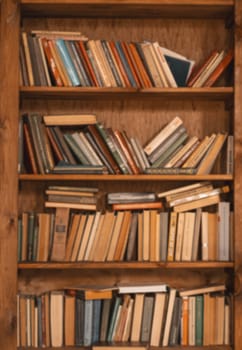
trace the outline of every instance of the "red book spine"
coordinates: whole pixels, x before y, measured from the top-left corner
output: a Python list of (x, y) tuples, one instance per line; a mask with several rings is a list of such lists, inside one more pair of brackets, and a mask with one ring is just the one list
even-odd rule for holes
[(118, 53), (115, 46), (114, 42), (110, 41), (109, 40), (109, 45), (120, 70), (122, 76), (125, 83), (126, 87), (132, 87), (127, 76), (122, 63)]
[(43, 47), (47, 60), (48, 66), (54, 80), (57, 86), (61, 87), (64, 85), (61, 78), (60, 74), (58, 70), (54, 59), (49, 46), (48, 41), (46, 38), (42, 38), (41, 42), (42, 42)]

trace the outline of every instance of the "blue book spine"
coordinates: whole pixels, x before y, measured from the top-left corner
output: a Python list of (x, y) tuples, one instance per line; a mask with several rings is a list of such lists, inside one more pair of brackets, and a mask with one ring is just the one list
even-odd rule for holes
[(90, 346), (92, 342), (92, 332), (93, 314), (93, 300), (85, 300), (84, 303), (84, 344), (82, 345), (86, 346)]
[(58, 39), (54, 42), (56, 42), (56, 45), (66, 69), (73, 86), (80, 86), (81, 84), (79, 77), (71, 58), (66, 46), (66, 45), (63, 39)]
[(100, 332), (100, 326), (101, 312), (102, 300), (100, 299), (96, 299), (98, 300), (93, 300), (93, 315), (92, 332), (92, 344), (99, 342)]

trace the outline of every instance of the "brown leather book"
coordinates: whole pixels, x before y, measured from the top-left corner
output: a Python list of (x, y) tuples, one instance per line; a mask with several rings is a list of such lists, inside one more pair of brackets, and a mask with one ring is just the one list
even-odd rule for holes
[(51, 260), (54, 261), (64, 261), (65, 257), (66, 248), (66, 244), (68, 225), (70, 208), (56, 208), (55, 225), (54, 229), (53, 244), (51, 255)]
[(209, 77), (203, 85), (205, 87), (211, 87), (217, 80), (225, 70), (231, 62), (233, 60), (234, 54), (233, 50), (232, 49), (228, 51), (228, 52), (217, 67)]
[(131, 211), (127, 211), (129, 210), (125, 211), (119, 236), (115, 251), (113, 259), (115, 261), (122, 261), (124, 257), (124, 254), (126, 249), (128, 238), (129, 230), (131, 222), (132, 215)]
[(50, 49), (48, 42), (49, 41), (45, 38), (42, 38), (41, 41), (45, 54), (50, 72), (51, 72), (52, 77), (55, 84), (55, 85), (60, 87), (64, 86), (64, 85), (59, 72), (53, 56)]
[(97, 127), (94, 125), (88, 125), (87, 128), (88, 130), (91, 134), (99, 148), (107, 160), (111, 167), (114, 173), (118, 174), (122, 173), (121, 172), (113, 157), (108, 148), (106, 144), (103, 140), (101, 136), (98, 131)]
[(135, 161), (133, 156), (126, 141), (124, 136), (121, 131), (117, 130), (114, 130), (114, 134), (120, 146), (124, 153), (128, 163), (133, 173), (134, 174), (138, 174), (141, 172)]
[(116, 48), (115, 45), (116, 44), (112, 41), (110, 41), (108, 42), (119, 68), (126, 87), (132, 87), (130, 82), (124, 69), (123, 65)]

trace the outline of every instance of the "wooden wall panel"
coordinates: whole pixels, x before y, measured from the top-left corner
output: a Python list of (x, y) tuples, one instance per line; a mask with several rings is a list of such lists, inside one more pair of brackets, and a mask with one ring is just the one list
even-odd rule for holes
[(1, 289), (0, 296), (0, 349), (12, 350), (16, 348), (16, 303), (17, 281), (17, 241), (16, 237), (17, 219), (17, 193), (18, 189), (17, 168), (17, 149), (18, 107), (18, 42), (19, 16), (17, 2), (12, 0), (2, 0), (1, 5), (1, 21), (0, 30), (1, 34), (0, 49), (1, 54), (0, 75), (0, 147), (1, 151), (0, 160), (0, 196), (1, 200), (0, 211), (0, 282)]

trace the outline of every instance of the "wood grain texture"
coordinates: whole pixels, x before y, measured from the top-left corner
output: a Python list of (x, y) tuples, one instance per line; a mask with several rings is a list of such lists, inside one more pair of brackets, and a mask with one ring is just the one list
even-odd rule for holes
[(16, 239), (17, 225), (17, 191), (18, 187), (17, 172), (17, 151), (18, 143), (13, 141), (18, 139), (18, 87), (19, 83), (18, 79), (19, 75), (18, 66), (18, 54), (13, 55), (13, 52), (18, 52), (18, 48), (19, 16), (17, 2), (12, 0), (3, 0), (1, 3), (1, 11), (0, 30), (1, 34), (0, 47), (1, 57), (0, 74), (0, 146), (1, 150), (0, 165), (0, 196), (1, 200), (0, 213), (1, 222), (0, 229), (0, 283), (1, 287), (0, 300), (0, 322), (1, 334), (5, 335), (0, 337), (0, 348), (12, 350), (16, 348), (16, 304), (17, 282), (17, 243)]
[[(235, 270), (239, 275), (239, 279), (241, 282), (242, 274), (242, 239), (241, 235), (242, 219), (241, 211), (242, 205), (242, 199), (241, 195), (242, 191), (242, 184), (241, 180), (242, 168), (241, 160), (242, 154), (242, 125), (241, 121), (242, 105), (241, 99), (242, 93), (242, 44), (241, 40), (242, 20), (242, 5), (241, 1), (237, 0), (235, 2), (235, 36), (235, 63), (236, 67), (235, 74), (235, 103), (234, 116), (235, 156), (234, 155), (235, 167), (234, 192), (234, 226)], [(234, 341), (236, 350), (241, 347), (242, 339), (242, 320), (241, 316), (242, 312), (242, 292), (235, 297), (234, 312), (234, 320), (235, 324), (234, 333)]]

